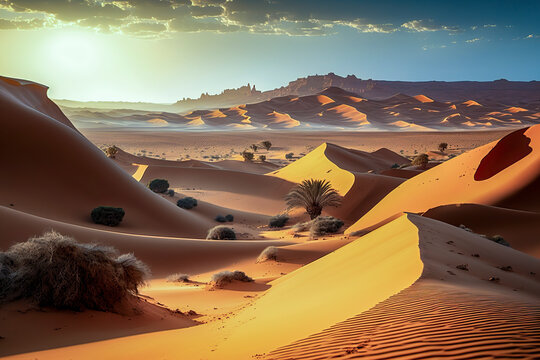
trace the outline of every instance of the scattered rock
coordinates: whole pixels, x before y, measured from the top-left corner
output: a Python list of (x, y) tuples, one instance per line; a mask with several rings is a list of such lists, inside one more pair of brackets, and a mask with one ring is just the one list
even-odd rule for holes
[(461, 265), (457, 265), (456, 268), (461, 270), (468, 271), (469, 271), (468, 264), (459, 264)]

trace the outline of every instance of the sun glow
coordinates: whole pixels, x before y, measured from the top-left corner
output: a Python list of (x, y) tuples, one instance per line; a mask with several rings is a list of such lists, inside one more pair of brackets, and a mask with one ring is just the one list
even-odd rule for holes
[(66, 33), (60, 33), (50, 39), (47, 44), (47, 49), (46, 53), (50, 64), (61, 71), (87, 71), (91, 68), (95, 67), (96, 63), (100, 56), (99, 49), (94, 39), (90, 34), (83, 32), (68, 32)]

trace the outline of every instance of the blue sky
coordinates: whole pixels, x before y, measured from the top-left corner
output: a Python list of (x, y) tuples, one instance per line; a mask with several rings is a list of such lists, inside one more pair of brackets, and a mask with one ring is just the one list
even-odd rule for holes
[(5, 50), (0, 58), (1, 75), (25, 78), (50, 85), (50, 97), (83, 100), (110, 100), (172, 102), (183, 97), (198, 97), (201, 92), (217, 93), (225, 88), (237, 87), (250, 82), (262, 90), (273, 89), (302, 76), (332, 72), (341, 75), (354, 74), (361, 78), (393, 80), (492, 80), (502, 78), (527, 81), (540, 79), (540, 21), (540, 1), (433, 1), (203, 0), (0, 0), (0, 45)]

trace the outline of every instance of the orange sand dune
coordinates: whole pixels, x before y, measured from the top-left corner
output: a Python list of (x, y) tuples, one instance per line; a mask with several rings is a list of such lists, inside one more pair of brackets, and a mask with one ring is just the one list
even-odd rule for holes
[[(27, 354), (16, 358), (34, 358), (45, 359), (68, 358), (88, 359), (97, 357), (111, 359), (119, 356), (140, 359), (158, 356), (163, 358), (220, 359), (268, 358), (275, 359), (366, 356), (370, 358), (405, 356), (412, 357), (419, 354), (419, 349), (432, 357), (496, 355), (503, 358), (519, 355), (532, 355), (540, 336), (536, 324), (539, 310), (540, 283), (531, 272), (539, 272), (539, 260), (460, 229), (434, 220), (413, 215), (404, 215), (392, 222), (305, 266), (270, 283), (271, 288), (239, 311), (217, 321), (189, 328), (151, 333)], [(513, 271), (503, 271), (497, 266), (511, 266)], [(455, 268), (465, 263), (468, 271)], [(499, 282), (488, 281), (489, 277), (499, 277)], [(510, 339), (520, 338), (508, 346)]]
[(524, 108), (518, 107), (510, 107), (504, 110), (511, 113), (528, 112), (529, 110)]
[(336, 121), (335, 125), (353, 125), (358, 126), (369, 125), (366, 114), (359, 111), (353, 107), (345, 104), (341, 104), (330, 108), (323, 112), (322, 115), (326, 124), (330, 121)]
[(451, 224), (455, 226), (464, 225), (479, 234), (483, 234), (489, 236), (500, 235), (516, 249), (540, 258), (540, 241), (536, 241), (540, 222), (540, 213), (519, 210), (515, 210), (492, 206), (473, 204), (453, 204), (451, 205), (445, 205), (430, 209), (422, 214), (423, 216), (442, 221)]
[(347, 233), (375, 227), (399, 215), (402, 211), (420, 213), (441, 205), (464, 203), (472, 203), (497, 206), (521, 210), (540, 211), (540, 193), (538, 184), (540, 180), (540, 126), (537, 126), (516, 131), (497, 141), (472, 150), (424, 172), (406, 181), (390, 193), (364, 216), (348, 229)]
[(434, 100), (424, 95), (417, 95), (413, 97), (420, 102), (425, 103), (429, 103), (434, 102)]
[[(5, 176), (1, 176), (0, 197), (3, 206), (10, 206), (17, 210), (52, 219), (102, 229), (102, 225), (94, 225), (90, 218), (90, 211), (97, 206), (104, 205), (122, 207), (127, 212), (122, 224), (114, 231), (143, 234), (202, 237), (211, 225), (210, 221), (198, 217), (175, 206), (143, 187), (110, 160), (105, 155), (78, 132), (62, 122), (64, 118), (52, 118), (53, 113), (42, 113), (39, 109), (57, 109), (53, 103), (43, 98), (44, 89), (35, 84), (17, 85), (2, 78), (0, 82), (0, 117), (3, 129), (0, 140), (7, 149), (17, 149), (16, 155), (8, 152), (2, 152), (1, 159), (2, 172)], [(27, 95), (24, 102), (12, 95), (21, 92), (23, 87)]]

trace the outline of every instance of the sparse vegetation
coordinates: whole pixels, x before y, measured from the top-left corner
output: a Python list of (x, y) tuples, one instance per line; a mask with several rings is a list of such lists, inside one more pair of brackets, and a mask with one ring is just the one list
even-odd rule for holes
[(285, 154), (285, 158), (288, 160), (289, 160), (293, 159), (294, 153), (290, 152), (290, 153)]
[(118, 148), (114, 145), (112, 146), (106, 147), (104, 151), (107, 157), (114, 159), (115, 159), (115, 157), (118, 152)]
[(256, 261), (258, 263), (264, 262), (267, 261), (277, 261), (278, 249), (279, 248), (272, 246), (268, 246), (270, 247), (265, 248), (258, 257)]
[(496, 235), (492, 236), (489, 236), (486, 238), (494, 242), (505, 246), (510, 247), (510, 244), (500, 235)]
[(234, 216), (232, 214), (229, 214), (225, 215), (225, 217), (226, 221), (231, 222), (235, 221), (234, 220)]
[(168, 189), (166, 193), (168, 196), (173, 197), (174, 197), (175, 193), (176, 192), (172, 189)]
[(319, 216), (313, 220), (310, 229), (310, 233), (312, 237), (320, 236), (330, 234), (337, 233), (344, 224), (342, 220), (329, 216)]
[(413, 165), (418, 166), (422, 169), (426, 169), (429, 161), (428, 155), (426, 154), (420, 154), (413, 159), (412, 164)]
[(400, 165), (396, 163), (395, 163), (390, 167), (393, 169), (399, 169), (400, 167)]
[(445, 142), (441, 142), (438, 146), (438, 148), (440, 151), (444, 153), (444, 152), (448, 147), (448, 143)]
[(152, 179), (148, 184), (148, 188), (154, 192), (157, 193), (166, 193), (169, 188), (169, 184), (167, 180), (163, 179)]
[(266, 156), (264, 155), (259, 155), (259, 157), (258, 157), (261, 162), (265, 162), (266, 160)]
[(211, 228), (208, 232), (206, 239), (219, 240), (236, 240), (236, 236), (235, 232), (231, 228), (222, 225)]
[(129, 295), (138, 293), (138, 289), (149, 275), (149, 268), (131, 254), (119, 255), (114, 248), (90, 244), (82, 244), (71, 238), (52, 231), (42, 235), (14, 245), (5, 252), (0, 252), (0, 303), (20, 299), (27, 299), (38, 305), (64, 309), (78, 310), (91, 309), (105, 311), (115, 311), (120, 302)]
[(341, 204), (341, 197), (331, 186), (330, 182), (326, 180), (318, 180), (310, 179), (304, 181), (295, 187), (286, 195), (285, 199), (289, 208), (300, 207), (304, 207), (311, 219), (314, 219), (321, 214), (324, 207), (331, 206), (336, 207)]
[(254, 157), (254, 156), (253, 152), (250, 152), (246, 150), (243, 150), (241, 154), (245, 162), (246, 161), (253, 161)]
[(254, 144), (251, 144), (249, 148), (253, 150), (253, 152), (257, 152), (258, 148), (258, 145)]
[(125, 211), (121, 208), (106, 206), (100, 206), (93, 209), (91, 213), (91, 217), (93, 222), (97, 224), (100, 224), (108, 226), (116, 226), (120, 224), (123, 219), (125, 215)]
[(272, 147), (272, 143), (270, 141), (266, 140), (261, 142), (261, 146), (265, 148), (268, 151)]
[(182, 198), (177, 201), (177, 206), (184, 209), (191, 209), (197, 206), (198, 204), (198, 200), (192, 197), (185, 197), (183, 198)]
[(297, 233), (306, 231), (310, 230), (313, 220), (305, 222), (295, 224), (292, 228), (293, 233)]
[(215, 287), (221, 287), (225, 285), (234, 281), (247, 282), (251, 282), (254, 280), (248, 276), (242, 271), (235, 270), (237, 271), (224, 271), (214, 274), (211, 279), (211, 284)]
[(221, 215), (217, 215), (214, 219), (215, 221), (220, 222), (227, 222), (227, 220), (225, 216)]
[(189, 275), (181, 273), (176, 273), (168, 276), (167, 275), (166, 281), (169, 282), (190, 282)]
[(269, 227), (274, 228), (281, 228), (285, 226), (289, 219), (289, 216), (285, 214), (281, 214), (273, 216), (269, 219)]

